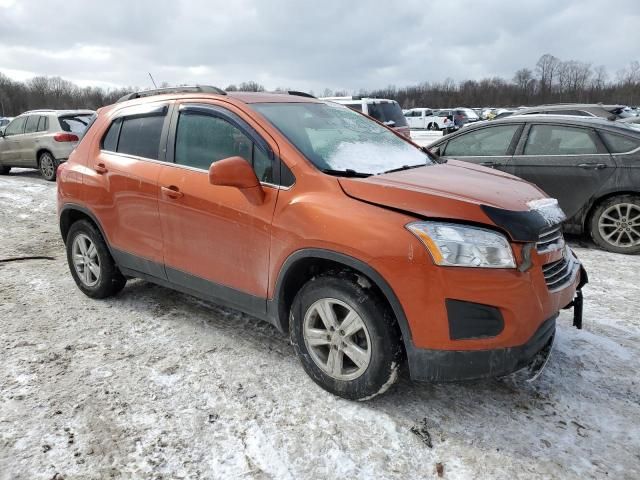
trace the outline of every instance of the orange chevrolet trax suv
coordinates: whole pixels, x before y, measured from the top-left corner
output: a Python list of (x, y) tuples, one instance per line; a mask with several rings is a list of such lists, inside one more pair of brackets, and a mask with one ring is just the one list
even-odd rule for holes
[(559, 223), (565, 218), (557, 203), (533, 185), (508, 174), (464, 162), (439, 160), (387, 127), (344, 106), (300, 94), (227, 93), (211, 86), (134, 93), (102, 109), (76, 149), (58, 171), (58, 213), (71, 274), (81, 291), (93, 298), (104, 298), (120, 292), (128, 278), (137, 277), (246, 312), (269, 322), (288, 334), (305, 371), (324, 389), (346, 398), (363, 400), (383, 392), (395, 381), (400, 366), (406, 361), (412, 379), (442, 381), (501, 376), (529, 366), (536, 375), (549, 357), (560, 309), (574, 307), (574, 324), (581, 325), (582, 299), (580, 290), (587, 277), (578, 259), (564, 243)]

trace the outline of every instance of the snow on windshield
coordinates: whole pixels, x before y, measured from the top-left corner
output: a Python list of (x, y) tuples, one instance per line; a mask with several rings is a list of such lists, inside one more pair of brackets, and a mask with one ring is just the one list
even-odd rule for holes
[(342, 170), (351, 169), (360, 172), (374, 174), (405, 166), (411, 166), (426, 163), (424, 154), (411, 145), (396, 145), (381, 143), (351, 143), (341, 142), (325, 159), (329, 167), (334, 170)]

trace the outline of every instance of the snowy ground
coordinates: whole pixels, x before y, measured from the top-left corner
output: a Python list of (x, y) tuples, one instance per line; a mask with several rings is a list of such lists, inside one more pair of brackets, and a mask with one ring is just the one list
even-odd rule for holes
[[(274, 328), (253, 318), (141, 281), (132, 281), (116, 298), (98, 302), (81, 295), (69, 275), (55, 217), (55, 186), (40, 179), (35, 172), (21, 171), (0, 179), (0, 258), (36, 255), (53, 256), (54, 260), (0, 262), (0, 479), (103, 478), (256, 478), (260, 479), (385, 478), (413, 479), (436, 478), (440, 463), (443, 479), (482, 478), (635, 479), (640, 475), (640, 295), (640, 258), (609, 254), (574, 243), (592, 280), (585, 290), (585, 330), (570, 328), (570, 312), (560, 316), (557, 346), (545, 373), (532, 385), (519, 376), (462, 384), (415, 384), (404, 377), (387, 394), (365, 404), (338, 399), (317, 387), (303, 372), (288, 342)], [(428, 430), (432, 447), (410, 430), (415, 426)]]

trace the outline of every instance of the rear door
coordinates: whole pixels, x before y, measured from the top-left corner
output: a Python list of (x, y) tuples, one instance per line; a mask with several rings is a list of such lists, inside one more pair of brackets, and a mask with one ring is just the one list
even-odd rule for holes
[(158, 102), (122, 109), (112, 117), (112, 122), (102, 138), (100, 153), (92, 158), (89, 165), (90, 171), (84, 178), (86, 196), (85, 201), (97, 215), (109, 237), (109, 242), (119, 265), (155, 277), (166, 278), (163, 265), (163, 241), (158, 209), (159, 188), (158, 179), (166, 151), (162, 139), (168, 128), (168, 112), (171, 102)]
[(505, 171), (512, 173), (511, 158), (523, 127), (522, 123), (510, 123), (499, 125), (491, 125), (481, 128), (475, 128), (456, 135), (448, 140), (441, 150), (441, 156), (445, 158), (453, 158)]
[(537, 185), (550, 196), (557, 199), (568, 218), (573, 217), (594, 195), (615, 171), (615, 162), (594, 130), (588, 127), (570, 126), (562, 124), (532, 123), (528, 127), (521, 139), (513, 158), (514, 174)]
[(37, 167), (36, 150), (36, 143), (37, 137), (42, 134), (37, 133), (37, 128), (40, 117), (39, 115), (28, 115), (26, 121), (24, 133), (20, 142), (20, 164), (29, 167)]

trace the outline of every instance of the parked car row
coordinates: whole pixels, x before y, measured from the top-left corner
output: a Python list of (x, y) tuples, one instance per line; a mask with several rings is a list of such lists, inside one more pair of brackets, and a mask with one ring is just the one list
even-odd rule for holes
[(481, 119), (473, 109), (459, 108), (434, 110), (429, 108), (416, 108), (405, 111), (404, 115), (408, 124), (411, 129), (423, 129), (435, 131), (444, 131), (447, 133), (460, 129), (466, 124), (475, 122)]
[(32, 110), (24, 113), (14, 118), (0, 130), (0, 174), (8, 174), (13, 167), (30, 168), (38, 168), (45, 179), (52, 181), (56, 179), (56, 171), (59, 164), (67, 159), (72, 151), (76, 146), (95, 117), (95, 112), (91, 110)]

